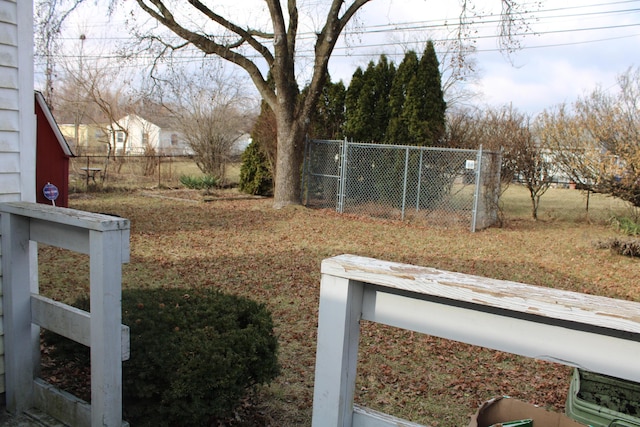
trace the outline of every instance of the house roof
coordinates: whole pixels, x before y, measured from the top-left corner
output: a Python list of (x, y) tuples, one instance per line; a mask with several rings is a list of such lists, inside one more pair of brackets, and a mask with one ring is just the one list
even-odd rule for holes
[(57, 123), (54, 118), (49, 107), (46, 102), (41, 92), (35, 90), (35, 99), (37, 104), (40, 108), (44, 114), (50, 127), (54, 133), (59, 144), (63, 151), (65, 155), (72, 157), (75, 156), (71, 150), (66, 140), (62, 134), (59, 128)]
[(161, 115), (163, 114), (154, 115), (152, 119), (142, 115), (134, 113), (130, 113), (115, 122), (119, 122), (125, 120), (141, 120), (158, 127), (163, 130), (169, 130), (175, 128), (176, 118), (169, 115)]

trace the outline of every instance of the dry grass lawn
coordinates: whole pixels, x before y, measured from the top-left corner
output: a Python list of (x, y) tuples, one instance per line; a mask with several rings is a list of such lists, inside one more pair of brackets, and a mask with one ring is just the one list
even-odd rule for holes
[[(553, 189), (543, 197), (539, 222), (531, 221), (526, 192), (514, 186), (504, 197), (505, 225), (501, 228), (492, 228), (472, 234), (465, 229), (433, 228), (420, 224), (339, 215), (329, 210), (312, 210), (301, 207), (273, 210), (269, 199), (240, 198), (232, 193), (221, 193), (206, 203), (198, 193), (185, 191), (115, 194), (89, 194), (71, 199), (72, 208), (114, 214), (131, 219), (131, 262), (124, 266), (123, 287), (212, 287), (267, 303), (276, 322), (280, 343), (281, 376), (272, 384), (261, 389), (251, 410), (259, 412), (264, 425), (284, 427), (310, 425), (313, 389), (320, 264), (324, 258), (346, 253), (630, 300), (640, 301), (640, 261), (595, 248), (594, 242), (614, 236), (616, 232), (605, 221), (613, 215), (628, 213), (622, 204), (600, 196), (591, 198), (589, 222), (584, 212), (584, 198), (577, 191)], [(359, 403), (426, 425), (448, 427), (467, 425), (469, 416), (483, 400), (499, 395), (508, 395), (562, 411), (570, 374), (569, 368), (376, 325), (364, 323), (356, 398)], [(43, 247), (40, 258), (41, 292), (67, 302), (88, 291), (88, 268), (83, 257)]]

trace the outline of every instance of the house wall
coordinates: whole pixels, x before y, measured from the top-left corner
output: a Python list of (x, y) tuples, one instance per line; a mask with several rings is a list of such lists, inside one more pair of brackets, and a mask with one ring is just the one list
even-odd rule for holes
[[(36, 123), (34, 110), (33, 79), (33, 2), (24, 0), (0, 0), (0, 202), (13, 201), (35, 201), (35, 159)], [(0, 268), (0, 393), (5, 393), (4, 344), (4, 333), (2, 317), (4, 310), (2, 304), (2, 269)], [(0, 251), (0, 266), (2, 255)]]
[(88, 124), (78, 124), (77, 129), (75, 124), (58, 124), (60, 130), (76, 155), (80, 156), (85, 155), (105, 155), (108, 151), (109, 141), (109, 137), (100, 126)]
[[(130, 115), (125, 117), (118, 122), (120, 127), (126, 129), (128, 133), (126, 144), (126, 148), (123, 153), (123, 144), (116, 141), (114, 134), (114, 145), (117, 154), (133, 154), (140, 155), (145, 153), (144, 135), (148, 134), (148, 145), (158, 153), (160, 137), (160, 128), (156, 125), (135, 115)], [(119, 127), (115, 124), (112, 129), (117, 130)]]
[(193, 151), (182, 134), (174, 130), (168, 129), (162, 129), (160, 132), (160, 139), (158, 151), (158, 154), (169, 155), (194, 155)]

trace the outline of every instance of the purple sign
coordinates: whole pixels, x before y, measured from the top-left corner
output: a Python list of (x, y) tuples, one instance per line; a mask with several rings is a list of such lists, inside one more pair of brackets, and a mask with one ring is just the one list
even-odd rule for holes
[(47, 183), (44, 187), (43, 189), (44, 197), (53, 202), (57, 199), (59, 195), (59, 191), (57, 187), (51, 183)]

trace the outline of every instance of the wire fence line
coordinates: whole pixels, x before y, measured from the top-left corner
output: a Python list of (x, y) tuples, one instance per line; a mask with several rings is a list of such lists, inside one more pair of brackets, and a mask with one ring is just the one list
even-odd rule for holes
[[(335, 140), (308, 140), (305, 148), (302, 202), (308, 207), (334, 209), (339, 212), (402, 220), (420, 220), (433, 225), (462, 227), (467, 226), (473, 231), (491, 226), (498, 220), (498, 200), (500, 189), (500, 153), (487, 151), (359, 143)], [(180, 176), (201, 174), (194, 159), (190, 156), (149, 155), (145, 156), (128, 155), (124, 156), (86, 155), (70, 158), (70, 186), (73, 191), (83, 191), (105, 185), (117, 187), (180, 187)]]
[(71, 158), (69, 168), (69, 178), (70, 186), (77, 191), (82, 191), (97, 186), (107, 185), (112, 186), (150, 187), (154, 186), (163, 187), (179, 186), (180, 176), (200, 173), (196, 163), (192, 156), (178, 155), (125, 155), (112, 156), (102, 155), (84, 155)]
[(308, 140), (305, 149), (303, 176), (303, 204), (310, 207), (334, 209), (339, 212), (402, 220), (422, 220), (429, 224), (441, 226), (468, 226), (472, 232), (491, 226), (498, 220), (498, 201), (500, 189), (500, 153), (490, 151), (361, 143), (336, 140)]

